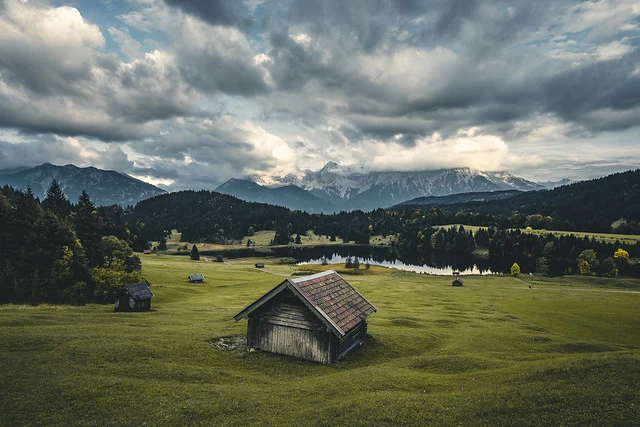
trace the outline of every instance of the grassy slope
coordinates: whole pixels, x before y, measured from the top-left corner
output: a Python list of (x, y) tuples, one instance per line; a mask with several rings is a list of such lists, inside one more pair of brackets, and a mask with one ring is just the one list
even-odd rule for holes
[[(195, 243), (200, 252), (217, 250), (246, 248), (247, 240), (251, 240), (254, 246), (258, 247), (265, 246), (270, 246), (272, 241), (275, 236), (275, 231), (267, 230), (262, 230), (257, 232), (252, 236), (244, 236), (240, 244), (231, 245), (227, 245), (207, 243)], [(181, 241), (182, 234), (175, 229), (166, 241), (168, 253), (174, 253), (182, 252), (189, 253), (194, 243)], [(307, 246), (330, 245), (344, 245), (343, 241), (339, 238), (332, 242), (327, 236), (321, 235), (317, 235), (310, 230), (306, 234), (301, 236), (301, 246)], [(389, 236), (383, 237), (379, 235), (373, 235), (370, 242), (373, 245), (390, 245), (395, 236)], [(159, 242), (152, 242), (152, 247), (157, 246)], [(297, 244), (293, 246), (300, 247)]]
[[(419, 275), (380, 269), (345, 271), (345, 278), (380, 310), (369, 318), (370, 340), (340, 363), (328, 366), (261, 352), (223, 351), (210, 344), (214, 338), (245, 334), (246, 322), (234, 323), (232, 316), (290, 274), (299, 273), (295, 267), (267, 258), (265, 271), (253, 268), (254, 259), (234, 260), (230, 263), (197, 262), (181, 257), (144, 255), (143, 267), (155, 295), (150, 313), (113, 313), (111, 306), (59, 307), (0, 306), (0, 425), (48, 424), (195, 424), (218, 425), (261, 424), (369, 425), (436, 424), (498, 425), (505, 424), (637, 424), (640, 417), (640, 317), (640, 281), (618, 279), (511, 277), (493, 276), (467, 277), (463, 288), (450, 287), (450, 278)], [(205, 284), (187, 284), (186, 276), (197, 271), (206, 275)]]
[[(573, 235), (580, 238), (587, 237), (594, 238), (598, 241), (609, 243), (619, 242), (623, 244), (630, 244), (632, 245), (640, 241), (640, 235), (621, 234), (601, 233), (580, 232), (574, 231), (560, 231), (535, 229), (527, 231), (524, 227), (519, 231), (541, 235), (553, 234), (559, 237), (565, 235)], [(481, 228), (489, 228), (482, 226), (476, 226), (461, 224), (446, 224), (438, 227), (443, 228), (447, 228), (464, 226), (465, 230), (475, 232)]]

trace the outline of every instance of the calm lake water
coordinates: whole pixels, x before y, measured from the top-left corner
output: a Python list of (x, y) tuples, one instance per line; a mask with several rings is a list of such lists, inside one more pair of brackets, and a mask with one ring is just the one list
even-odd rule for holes
[[(460, 275), (481, 274), (493, 274), (489, 267), (484, 269), (474, 264), (462, 270), (457, 269), (452, 266), (444, 266), (438, 267), (425, 264), (421, 265), (412, 264), (408, 264), (397, 259), (393, 261), (376, 261), (370, 258), (358, 258), (360, 264), (360, 268), (364, 268), (364, 266), (367, 262), (371, 265), (381, 266), (406, 271), (435, 275), (452, 275), (454, 271), (458, 271)], [(314, 259), (298, 263), (298, 265), (313, 264), (321, 264), (325, 262), (329, 264), (343, 264), (347, 261), (347, 257), (334, 254), (329, 258)], [(354, 256), (351, 260), (354, 261)]]
[(362, 269), (368, 261), (369, 264), (402, 270), (435, 275), (452, 275), (455, 270), (463, 275), (474, 274), (493, 274), (487, 260), (479, 260), (469, 256), (446, 256), (442, 254), (431, 254), (428, 259), (421, 258), (412, 253), (398, 254), (393, 248), (387, 247), (364, 246), (360, 247), (348, 246), (326, 246), (318, 248), (291, 248), (287, 254), (282, 256), (289, 256), (295, 258), (298, 264), (321, 264), (325, 262), (329, 264), (344, 264), (349, 257), (358, 259)]
[(435, 253), (421, 256), (410, 252), (399, 252), (394, 247), (380, 246), (348, 246), (333, 245), (329, 246), (289, 246), (270, 249), (260, 248), (246, 248), (227, 251), (213, 251), (201, 252), (201, 255), (215, 256), (219, 254), (229, 258), (257, 257), (272, 256), (293, 258), (298, 265), (310, 264), (345, 264), (347, 257), (358, 258), (361, 268), (365, 268), (365, 264), (375, 265), (407, 271), (436, 275), (451, 275), (455, 270), (463, 275), (476, 274), (493, 274), (493, 272), (504, 272), (506, 267), (498, 265), (490, 265), (489, 260), (479, 259), (470, 256)]

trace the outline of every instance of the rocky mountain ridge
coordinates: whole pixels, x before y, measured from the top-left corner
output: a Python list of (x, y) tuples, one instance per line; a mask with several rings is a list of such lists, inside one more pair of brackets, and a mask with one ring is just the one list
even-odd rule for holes
[(0, 171), (0, 185), (8, 185), (18, 189), (24, 190), (29, 187), (40, 200), (44, 199), (53, 179), (57, 181), (65, 195), (73, 204), (81, 193), (84, 189), (96, 206), (118, 204), (122, 206), (134, 205), (139, 201), (161, 194), (166, 193), (166, 191), (130, 176), (114, 171), (98, 169), (94, 167), (81, 168), (73, 165), (58, 166), (46, 163), (35, 167), (10, 171)]
[[(507, 190), (529, 191), (543, 189), (544, 186), (504, 172), (486, 172), (465, 168), (460, 168), (420, 171), (381, 171), (367, 172), (349, 167), (345, 167), (330, 161), (318, 171), (306, 171), (302, 178), (290, 175), (279, 177), (254, 178), (255, 184), (266, 190), (286, 185), (294, 185), (325, 201), (325, 212), (360, 209), (364, 211), (392, 206), (418, 197), (443, 196), (454, 194), (476, 192), (489, 192)], [(226, 183), (215, 190), (251, 201), (264, 201), (264, 198), (247, 198), (246, 194), (230, 191)], [(278, 200), (280, 205), (287, 206), (286, 200)], [(260, 191), (256, 186), (254, 193)]]

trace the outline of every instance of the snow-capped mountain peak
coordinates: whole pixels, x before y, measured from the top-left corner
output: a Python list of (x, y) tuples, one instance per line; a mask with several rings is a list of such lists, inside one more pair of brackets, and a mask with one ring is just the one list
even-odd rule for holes
[(368, 171), (354, 166), (344, 166), (332, 161), (325, 164), (321, 169), (314, 171), (308, 170), (301, 176), (288, 175), (277, 177), (252, 177), (254, 182), (263, 186), (274, 187), (288, 185), (295, 185), (341, 209), (354, 209), (369, 210), (381, 207), (387, 207), (419, 197), (447, 195), (472, 192), (488, 192), (504, 190), (518, 190), (525, 191), (543, 189), (541, 185), (512, 175), (506, 172), (489, 172), (479, 171), (468, 168), (459, 168), (405, 172), (401, 171)]

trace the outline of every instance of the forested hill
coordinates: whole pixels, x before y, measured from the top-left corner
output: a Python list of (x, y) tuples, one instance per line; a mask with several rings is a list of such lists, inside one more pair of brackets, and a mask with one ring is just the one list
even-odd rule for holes
[(243, 201), (228, 195), (207, 191), (195, 191), (188, 190), (158, 196), (139, 202), (133, 210), (133, 220), (143, 222), (148, 236), (155, 239), (163, 235), (163, 231), (174, 229), (180, 230), (185, 241), (201, 242), (224, 243), (229, 239), (240, 239), (247, 234), (249, 227), (253, 227), (257, 230), (266, 229), (274, 229), (278, 223), (304, 226), (299, 223), (308, 221), (308, 214), (262, 203), (255, 203)]
[[(484, 202), (474, 201), (447, 205), (444, 209), (453, 212), (475, 212), (511, 218), (516, 211), (524, 216), (538, 214), (552, 217), (558, 227), (571, 230), (594, 231), (608, 230), (612, 223), (621, 218), (636, 222), (640, 221), (640, 169), (638, 169), (588, 181), (584, 181), (548, 190), (531, 191), (509, 198)], [(430, 203), (424, 204), (408, 202), (395, 208), (410, 209), (418, 207), (423, 209), (431, 207)]]
[(469, 202), (484, 202), (503, 199), (510, 198), (523, 193), (523, 191), (517, 190), (504, 190), (500, 191), (480, 192), (461, 193), (442, 196), (431, 196), (421, 197), (401, 203), (393, 208), (400, 208), (408, 206), (413, 208), (420, 207), (429, 206), (433, 207), (447, 205), (457, 205)]

